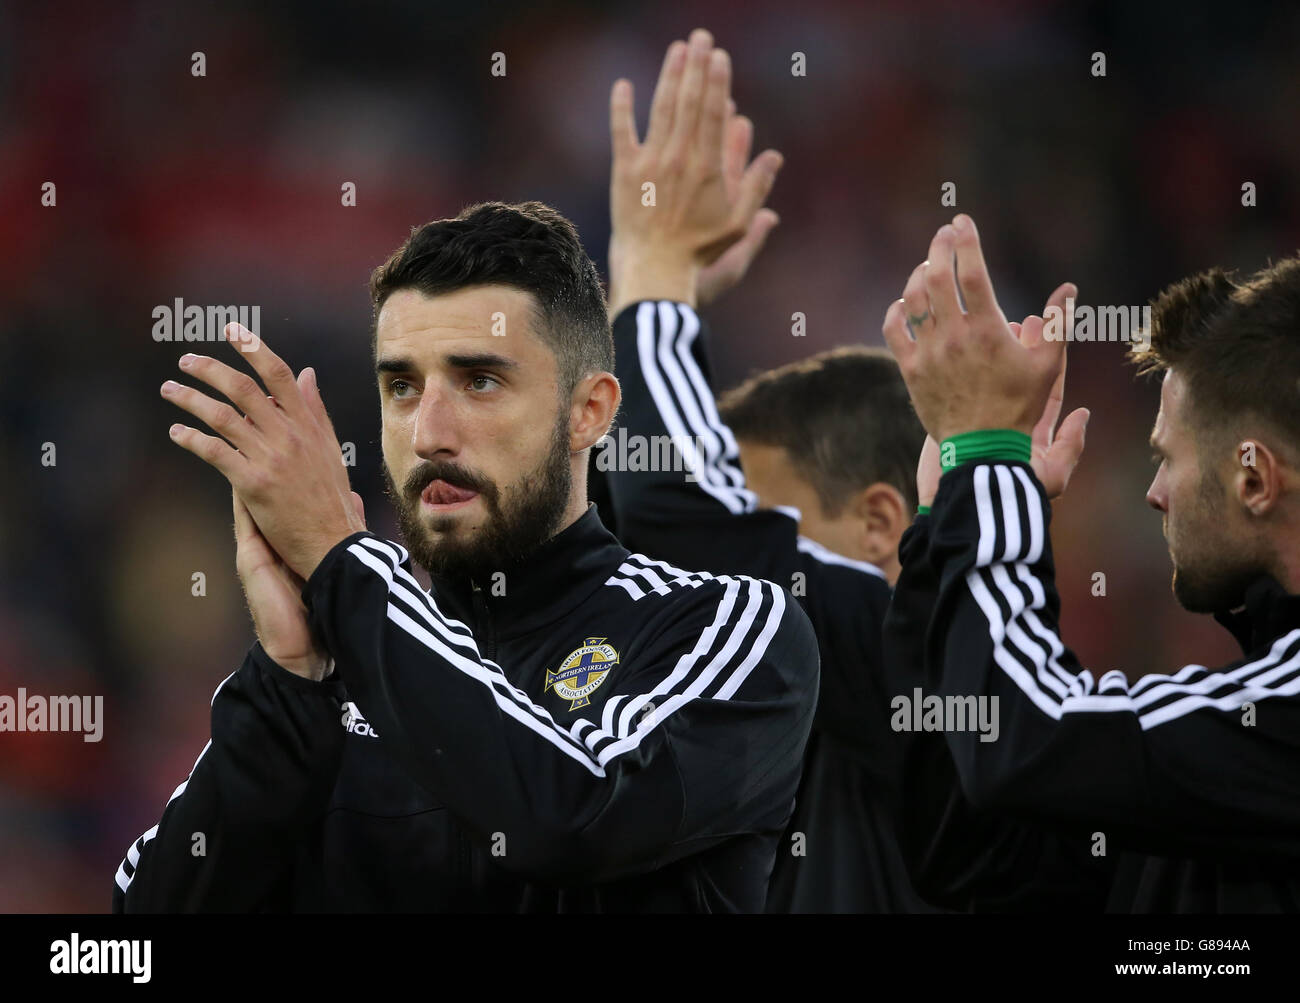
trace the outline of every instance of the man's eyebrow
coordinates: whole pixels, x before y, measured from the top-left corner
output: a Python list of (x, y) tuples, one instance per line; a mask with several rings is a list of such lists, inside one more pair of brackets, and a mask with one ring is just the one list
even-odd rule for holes
[[(456, 369), (475, 369), (484, 368), (511, 371), (519, 369), (519, 363), (499, 354), (488, 352), (479, 353), (457, 353), (445, 357), (446, 365)], [(380, 359), (376, 361), (375, 368), (377, 374), (392, 373), (409, 373), (417, 371), (417, 367), (411, 359), (404, 357)]]
[(453, 368), (464, 369), (486, 368), (502, 370), (516, 370), (520, 365), (513, 360), (492, 352), (479, 352), (481, 353), (453, 354), (445, 357), (446, 363)]
[(377, 374), (390, 373), (405, 373), (412, 372), (415, 368), (413, 363), (410, 359), (404, 358), (388, 358), (376, 360), (375, 370)]

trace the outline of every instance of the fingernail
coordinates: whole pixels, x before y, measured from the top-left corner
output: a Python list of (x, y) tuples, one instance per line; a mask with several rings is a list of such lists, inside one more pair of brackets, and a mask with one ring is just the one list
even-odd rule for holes
[(161, 392), (165, 395), (170, 395), (176, 392), (179, 388), (179, 384), (174, 381), (169, 380), (162, 383)]
[(963, 232), (970, 226), (971, 222), (970, 217), (964, 214), (959, 214), (954, 217), (953, 224), (955, 230)]
[(175, 439), (180, 435), (184, 427), (179, 424), (175, 424), (170, 427), (169, 433), (170, 438)]
[(199, 356), (192, 354), (187, 354), (182, 356), (179, 362), (179, 366), (183, 369), (190, 369), (197, 361)]

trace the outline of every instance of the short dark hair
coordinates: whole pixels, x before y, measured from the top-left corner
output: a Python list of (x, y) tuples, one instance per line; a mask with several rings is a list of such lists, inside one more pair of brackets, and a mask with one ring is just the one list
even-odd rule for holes
[(1242, 280), (1218, 267), (1184, 279), (1165, 289), (1153, 302), (1149, 337), (1135, 344), (1129, 355), (1144, 374), (1177, 368), (1189, 389), (1189, 419), (1202, 438), (1217, 443), (1239, 431), (1237, 418), (1254, 415), (1280, 434), (1284, 448), (1294, 457), (1300, 448), (1300, 256), (1291, 256), (1267, 267)]
[(584, 250), (574, 224), (555, 209), (535, 200), (516, 204), (489, 202), (467, 206), (455, 218), (433, 221), (413, 229), (408, 239), (371, 276), (370, 287), (375, 321), (386, 299), (398, 289), (413, 288), (430, 297), (478, 285), (503, 284), (532, 294), (537, 304), (538, 331), (556, 354), (561, 392), (567, 395), (584, 376), (592, 372), (614, 370), (614, 350), (604, 293), (594, 263)]
[(720, 413), (738, 439), (784, 448), (798, 473), (813, 486), (827, 515), (838, 516), (852, 494), (881, 481), (899, 489), (911, 509), (917, 504), (915, 472), (926, 434), (915, 412), (897, 363), (887, 351), (863, 347), (839, 347), (755, 376), (720, 398)]

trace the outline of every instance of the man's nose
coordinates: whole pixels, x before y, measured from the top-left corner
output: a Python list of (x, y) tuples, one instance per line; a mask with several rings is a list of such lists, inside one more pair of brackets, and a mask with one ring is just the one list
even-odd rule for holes
[(1157, 472), (1146, 494), (1146, 501), (1152, 508), (1163, 513), (1167, 513), (1167, 499), (1161, 472)]
[(458, 453), (461, 445), (459, 416), (444, 390), (435, 386), (426, 385), (421, 395), (414, 426), (412, 444), (414, 452), (423, 459), (432, 459), (438, 456), (453, 456)]

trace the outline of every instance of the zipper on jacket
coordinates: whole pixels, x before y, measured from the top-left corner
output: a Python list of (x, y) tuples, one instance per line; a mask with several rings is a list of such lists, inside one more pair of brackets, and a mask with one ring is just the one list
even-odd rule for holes
[(481, 656), (489, 660), (496, 660), (496, 639), (493, 631), (486, 597), (479, 585), (471, 580), (473, 603), (476, 615), (475, 636), (479, 643)]

